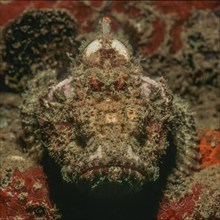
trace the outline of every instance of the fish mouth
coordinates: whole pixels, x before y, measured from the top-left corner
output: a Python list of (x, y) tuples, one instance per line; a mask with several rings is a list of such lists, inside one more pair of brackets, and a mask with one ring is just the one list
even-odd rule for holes
[(88, 168), (82, 171), (81, 176), (86, 175), (88, 172), (93, 171), (97, 171), (106, 172), (110, 169), (108, 168), (119, 168), (124, 171), (126, 172), (129, 171), (134, 171), (139, 173), (144, 176), (144, 174), (142, 170), (141, 169), (134, 166), (118, 165), (103, 165), (99, 166), (96, 166)]
[[(113, 179), (121, 178), (124, 176), (132, 176), (137, 178), (138, 179), (144, 180), (145, 179), (145, 175), (142, 169), (135, 166), (129, 165), (124, 165), (113, 164), (109, 165), (105, 165), (93, 166), (85, 169), (80, 173), (79, 178), (82, 179), (89, 179), (90, 177), (99, 176), (97, 175), (105, 176), (105, 175), (110, 177), (111, 175)], [(116, 177), (117, 175), (117, 178)]]
[(143, 171), (143, 170), (135, 166), (125, 165), (112, 164), (110, 165), (93, 166), (83, 170), (80, 174), (78, 179), (76, 182), (80, 190), (88, 192), (92, 195), (96, 197), (119, 197), (135, 193), (142, 189), (143, 185), (146, 181), (146, 176)]

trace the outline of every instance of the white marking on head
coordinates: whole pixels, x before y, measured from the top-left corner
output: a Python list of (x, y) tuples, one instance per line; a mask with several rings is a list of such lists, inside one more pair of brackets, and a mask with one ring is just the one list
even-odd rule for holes
[(53, 95), (55, 91), (63, 90), (64, 94), (66, 97), (67, 98), (72, 98), (74, 91), (74, 90), (71, 86), (72, 78), (66, 78), (66, 79), (60, 82), (56, 85), (52, 87), (47, 96), (47, 98), (49, 101), (53, 100)]
[(102, 40), (98, 39), (95, 39), (97, 40), (92, 41), (86, 48), (84, 52), (86, 57), (88, 57), (92, 54), (96, 52), (102, 48), (102, 45), (100, 41)]
[(89, 160), (91, 161), (95, 159), (101, 159), (102, 157), (102, 149), (100, 145), (97, 150), (96, 150), (94, 154), (90, 155)]
[(118, 53), (126, 58), (126, 60), (129, 60), (129, 53), (127, 49), (123, 43), (116, 39), (113, 39), (112, 42), (111, 47), (115, 49)]
[(165, 87), (160, 85), (159, 83), (154, 80), (149, 78), (150, 77), (142, 76), (141, 75), (142, 83), (142, 90), (143, 94), (147, 97), (149, 97), (150, 94), (153, 88), (160, 86), (161, 86), (161, 92), (164, 99), (168, 102), (170, 101), (169, 97), (166, 96), (166, 91)]
[(143, 76), (141, 77), (142, 81), (142, 90), (143, 94), (147, 97), (149, 97), (150, 94), (152, 89), (157, 86), (158, 86), (158, 84), (155, 80), (148, 78), (150, 77)]
[(109, 49), (113, 49), (119, 53), (121, 55), (122, 55), (128, 62), (130, 58), (128, 49), (126, 47), (122, 42), (118, 40), (113, 38), (110, 33), (111, 32), (110, 19), (106, 17), (105, 16), (101, 22), (102, 28), (102, 36), (99, 36), (98, 39), (96, 39), (89, 43), (86, 47), (83, 53), (85, 58), (88, 58), (93, 54), (97, 52), (102, 48), (107, 50)]

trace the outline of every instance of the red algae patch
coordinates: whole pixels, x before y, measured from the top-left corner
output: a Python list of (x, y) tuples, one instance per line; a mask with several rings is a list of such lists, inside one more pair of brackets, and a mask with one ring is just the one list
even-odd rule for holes
[(42, 168), (38, 167), (33, 167), (21, 173), (17, 168), (13, 172), (9, 172), (5, 177), (1, 179), (0, 186), (0, 219), (8, 219), (9, 216), (11, 220), (12, 219), (22, 219), (29, 220), (42, 219), (46, 219), (50, 220), (59, 219), (59, 215), (57, 214), (57, 210), (54, 205), (49, 198), (49, 194), (46, 177), (44, 173)]
[(192, 190), (192, 194), (186, 196), (183, 200), (179, 200), (169, 201), (163, 200), (158, 213), (157, 218), (159, 220), (181, 220), (185, 218), (183, 217), (187, 217), (191, 216), (194, 211), (195, 207), (201, 193), (201, 189), (202, 189), (201, 185), (197, 184), (199, 185), (195, 185)]
[(208, 130), (207, 130), (200, 140), (200, 151), (202, 155), (201, 167), (204, 168), (216, 164), (220, 163), (220, 131)]
[(205, 168), (198, 172), (196, 172), (192, 175), (181, 179), (181, 183), (177, 185), (168, 185), (164, 193), (164, 196), (160, 205), (160, 208), (157, 215), (157, 220), (166, 220), (170, 219), (181, 220), (185, 219), (189, 220), (193, 220), (197, 219), (201, 220), (210, 219), (219, 219), (220, 215), (219, 209), (220, 205), (220, 198), (219, 181), (215, 181), (220, 178), (220, 163), (212, 166)]
[(180, 3), (181, 2), (173, 0), (175, 1), (155, 1), (154, 4), (157, 8), (160, 11), (165, 14), (176, 14), (177, 18), (173, 26), (171, 31), (172, 35), (172, 39), (171, 52), (174, 53), (178, 52), (181, 49), (182, 45), (181, 39), (180, 34), (181, 36), (182, 27), (185, 21), (188, 20), (193, 9), (203, 10), (208, 9), (212, 9), (216, 8), (220, 5), (218, 1), (183, 1)]

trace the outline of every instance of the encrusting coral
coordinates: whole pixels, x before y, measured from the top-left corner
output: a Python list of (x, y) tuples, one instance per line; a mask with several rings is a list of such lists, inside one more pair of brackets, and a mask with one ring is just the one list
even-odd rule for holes
[(28, 153), (25, 153), (25, 149), (20, 146), (23, 133), (21, 125), (20, 112), (18, 106), (22, 101), (21, 97), (17, 94), (12, 94), (4, 92), (0, 96), (0, 163), (0, 220), (19, 219), (31, 220), (38, 219), (61, 219), (56, 208), (50, 197), (50, 191), (48, 187), (47, 177), (42, 168), (36, 161), (29, 157)]
[(44, 10), (40, 11), (34, 10), (28, 10), (28, 11), (6, 26), (3, 31), (4, 46), (3, 50), (2, 60), (5, 64), (3, 70), (5, 74), (5, 82), (7, 86), (17, 91), (24, 89), (26, 84), (25, 81), (38, 72), (48, 68), (48, 67), (53, 68), (59, 71), (68, 66), (68, 60), (65, 53), (68, 51), (74, 54), (76, 51), (76, 43), (74, 39), (76, 35), (76, 23), (72, 17), (64, 10)]
[(49, 220), (60, 219), (58, 212), (54, 204), (50, 201), (49, 197), (49, 193), (45, 175), (40, 167), (30, 168), (24, 172), (21, 172), (17, 169), (12, 172), (8, 172), (7, 178), (3, 178), (0, 183), (0, 219), (4, 220), (7, 219), (24, 219), (28, 220), (37, 219), (45, 219)]
[(208, 167), (198, 172), (191, 176), (185, 178), (181, 180), (181, 184), (173, 186), (168, 186), (164, 193), (164, 196), (162, 201), (160, 207), (158, 214), (158, 220), (167, 220), (173, 218), (177, 220), (187, 219), (191, 220), (198, 219), (220, 219), (220, 211), (219, 207), (220, 203), (220, 192), (219, 188), (220, 184), (218, 180), (220, 179), (220, 165), (216, 163), (216, 165)]

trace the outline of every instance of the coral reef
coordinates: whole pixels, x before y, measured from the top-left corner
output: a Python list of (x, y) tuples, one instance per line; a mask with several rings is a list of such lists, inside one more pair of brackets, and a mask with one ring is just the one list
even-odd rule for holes
[(24, 153), (26, 149), (21, 149), (20, 144), (22, 141), (22, 137), (23, 133), (21, 124), (20, 115), (20, 111), (17, 106), (23, 102), (20, 96), (16, 94), (12, 95), (9, 93), (1, 93), (0, 96), (0, 156), (0, 178), (6, 175), (7, 170), (13, 170), (16, 168), (23, 171), (33, 166), (36, 166), (36, 163), (28, 157), (28, 155)]
[(5, 47), (2, 50), (3, 55), (2, 60), (5, 67), (3, 71), (5, 75), (5, 82), (7, 86), (13, 89), (18, 90), (24, 89), (26, 85), (25, 81), (26, 81), (38, 72), (48, 68), (52, 68), (60, 71), (68, 67), (68, 58), (65, 51), (74, 54), (76, 53), (76, 44), (75, 40), (76, 32), (76, 24), (73, 18), (64, 10), (45, 10), (47, 9), (39, 11), (35, 10), (29, 10), (23, 15), (19, 17), (5, 28), (2, 35)]
[(219, 131), (214, 131), (209, 130), (200, 133), (200, 150), (202, 157), (200, 163), (201, 170), (190, 176), (181, 180), (181, 184), (177, 185), (168, 184), (164, 194), (163, 200), (161, 202), (157, 217), (159, 219), (173, 219), (171, 218), (180, 219), (219, 219), (220, 209), (219, 210), (220, 204), (220, 183), (218, 180), (220, 179), (219, 152), (220, 148), (219, 141)]
[(192, 189), (192, 193), (186, 196), (180, 200), (179, 198), (176, 200), (167, 199), (167, 198), (162, 201), (161, 203), (160, 210), (159, 208), (157, 219), (160, 220), (165, 220), (174, 219), (176, 220), (189, 219), (194, 211), (200, 195), (201, 191), (201, 185), (195, 185)]
[(4, 220), (9, 219), (45, 219), (58, 219), (59, 216), (55, 207), (51, 201), (47, 184), (47, 179), (41, 167), (25, 153), (25, 146), (22, 150), (20, 146), (23, 142), (21, 138), (23, 134), (20, 119), (20, 111), (17, 105), (21, 104), (21, 98), (18, 94), (2, 93), (0, 95), (0, 113), (1, 117), (0, 122), (0, 185), (0, 219)]
[(219, 26), (219, 17), (215, 11), (211, 10), (198, 11), (194, 10), (191, 16), (184, 24), (180, 35), (182, 44), (182, 48), (177, 53), (173, 54), (169, 52), (170, 48), (169, 42), (171, 37), (168, 35), (167, 39), (161, 47), (143, 63), (143, 69), (150, 70), (149, 73), (150, 77), (162, 76), (168, 80), (168, 84), (172, 91), (184, 98), (191, 104), (192, 111), (198, 112), (195, 117), (199, 128), (204, 129), (207, 127), (214, 129), (219, 128), (219, 124), (217, 120), (219, 112), (219, 104), (216, 95), (219, 91), (219, 86), (220, 80), (218, 72), (219, 66), (219, 49), (218, 45), (219, 39), (219, 35), (218, 31), (215, 27)]
[(164, 220), (173, 218), (178, 220), (185, 219), (220, 219), (220, 198), (219, 181), (215, 181), (220, 179), (220, 166), (218, 163), (217, 165), (211, 166), (200, 171), (189, 177), (183, 179), (179, 185), (168, 187), (165, 192), (163, 200), (161, 204), (160, 209), (158, 213), (158, 219)]
[[(219, 78), (216, 72), (219, 67), (215, 68), (218, 63), (218, 35), (219, 7), (219, 1), (213, 1), (181, 2), (181, 4), (175, 1), (144, 2), (102, 1), (98, 2), (90, 1), (85, 1), (81, 2), (77, 1), (34, 1), (22, 2), (14, 0), (10, 2), (0, 5), (1, 20), (0, 25), (6, 24), (11, 19), (16, 18), (19, 14), (29, 8), (38, 8), (43, 9), (47, 8), (60, 9), (64, 9), (68, 11), (80, 25), (78, 26), (80, 35), (78, 37), (82, 37), (87, 38), (87, 33), (93, 31), (97, 25), (99, 20), (105, 15), (109, 16), (112, 21), (113, 28), (119, 30), (123, 29), (134, 49), (135, 54), (143, 55), (141, 63), (151, 77), (160, 75), (168, 79), (168, 85), (175, 93), (186, 99), (189, 103), (193, 111), (198, 113), (194, 116), (200, 130), (205, 128), (216, 129), (220, 127), (216, 119), (220, 111), (216, 94), (218, 93)], [(197, 30), (200, 33), (202, 38), (196, 47), (192, 48), (192, 40), (187, 40), (191, 33), (193, 33)], [(196, 68), (190, 66), (190, 60), (188, 57), (195, 53), (198, 57), (193, 61)], [(0, 72), (0, 78), (5, 73), (5, 61), (1, 66), (4, 70)], [(201, 63), (201, 59), (204, 59), (204, 64), (211, 66), (207, 68)], [(198, 51), (197, 47), (207, 48), (203, 51)], [(206, 57), (204, 53), (214, 54)], [(63, 67), (68, 66), (68, 60)], [(12, 85), (18, 87), (14, 82)], [(42, 22), (45, 20), (42, 15)], [(58, 38), (58, 34), (53, 36)], [(68, 19), (69, 16), (63, 16)], [(4, 40), (1, 46), (4, 46)], [(62, 47), (65, 48), (65, 42)], [(204, 115), (204, 112), (209, 113)]]
[[(220, 219), (220, 212), (219, 155), (219, 130), (201, 131), (198, 136), (193, 116), (199, 130), (220, 128), (218, 118), (219, 110), (218, 93), (219, 77), (219, 32), (219, 1), (197, 2), (157, 1), (153, 2), (93, 1), (22, 1), (12, 0), (0, 2), (1, 25), (13, 18), (5, 27), (1, 27), (0, 44), (1, 59), (0, 72), (1, 91), (25, 91), (20, 98), (19, 94), (0, 93), (0, 179), (0, 218), (53, 219), (60, 218), (51, 199), (51, 192), (62, 214), (64, 219), (90, 217), (116, 219), (138, 218), (159, 219)], [(89, 203), (82, 192), (74, 189), (75, 185), (96, 195), (117, 197), (110, 202), (93, 198)], [(111, 26), (115, 30), (123, 29), (123, 33), (112, 34), (109, 22), (106, 18), (102, 25), (102, 31), (98, 30), (92, 34), (87, 33), (95, 30), (104, 14), (112, 20)], [(190, 108), (179, 98), (173, 93), (185, 98), (190, 103)], [(53, 10), (26, 10), (29, 8), (53, 8)], [(48, 174), (47, 169), (59, 176), (59, 180)], [(21, 107), (22, 127), (18, 107), (23, 99)], [(36, 167), (46, 165), (44, 170), (48, 175), (48, 180), (41, 167)], [(73, 204), (67, 197), (73, 197)], [(133, 198), (127, 200), (129, 193)], [(51, 171), (48, 164), (53, 166)], [(81, 45), (78, 51), (79, 40)]]

